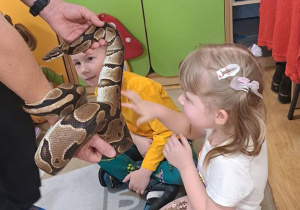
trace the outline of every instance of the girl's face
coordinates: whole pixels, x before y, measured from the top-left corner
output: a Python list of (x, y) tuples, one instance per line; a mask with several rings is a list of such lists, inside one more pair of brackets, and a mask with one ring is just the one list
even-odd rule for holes
[(183, 112), (186, 116), (191, 124), (196, 127), (200, 129), (214, 128), (215, 124), (215, 112), (213, 111), (209, 111), (206, 107), (206, 105), (202, 102), (198, 96), (189, 92), (183, 92), (178, 98), (179, 103), (183, 106)]
[(98, 80), (100, 72), (101, 72), (103, 63), (106, 56), (106, 46), (100, 46), (99, 48), (95, 49), (93, 54), (92, 55), (88, 55), (84, 53), (80, 53), (75, 55), (71, 55), (71, 58), (74, 65), (77, 73), (79, 77), (85, 81), (88, 85), (93, 86), (97, 86), (98, 84)]

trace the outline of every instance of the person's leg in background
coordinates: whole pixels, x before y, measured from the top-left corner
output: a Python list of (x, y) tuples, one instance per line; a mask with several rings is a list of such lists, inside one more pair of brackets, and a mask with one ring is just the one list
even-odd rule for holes
[(272, 78), (271, 90), (278, 94), (278, 99), (282, 104), (290, 103), (291, 99), (291, 89), (292, 83), (290, 79), (290, 78), (285, 75), (286, 63), (287, 62), (276, 62), (275, 67), (275, 72)]
[(279, 91), (279, 86), (282, 80), (282, 78), (284, 74), (285, 70), (286, 62), (276, 62), (275, 65), (275, 71), (272, 78), (271, 90), (275, 92), (276, 93), (280, 92)]
[(21, 210), (28, 210), (40, 197), (40, 193), (39, 189), (40, 185), (40, 178), (38, 169), (34, 161), (34, 156), (36, 148), (34, 125), (29, 115), (22, 110), (22, 102), (19, 97), (9, 90), (9, 89), (0, 82), (0, 94), (3, 99), (0, 103), (0, 119), (1, 123), (0, 130), (1, 139), (0, 154), (0, 209), (7, 209), (12, 210), (16, 209)]
[(291, 101), (291, 92), (292, 84), (291, 80), (288, 76), (287, 77), (285, 73), (286, 67), (286, 62), (284, 62), (283, 65), (284, 70), (282, 75), (282, 79), (279, 86), (278, 99), (280, 102), (284, 104), (292, 102)]

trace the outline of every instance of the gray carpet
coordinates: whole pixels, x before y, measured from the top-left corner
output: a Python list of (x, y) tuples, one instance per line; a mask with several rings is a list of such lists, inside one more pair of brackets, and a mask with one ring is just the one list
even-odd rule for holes
[[(55, 176), (51, 176), (44, 174), (42, 177), (42, 186), (41, 188), (42, 198), (35, 204), (47, 210), (113, 210), (117, 209), (124, 210), (142, 210), (145, 204), (144, 198), (131, 191), (124, 185), (117, 189), (113, 189), (103, 188), (98, 181), (98, 174), (99, 166), (96, 164), (84, 166), (82, 161), (75, 159), (73, 159), (67, 167), (59, 174)], [(270, 186), (268, 184), (265, 190), (265, 197), (262, 203), (262, 210), (276, 210)], [(182, 187), (179, 197), (184, 195), (184, 190)]]
[(72, 165), (75, 166), (78, 164), (79, 160), (74, 159), (66, 169), (62, 173), (52, 177), (44, 178), (42, 181), (41, 193), (43, 197), (35, 204), (38, 206), (46, 209), (47, 210), (113, 210), (117, 209), (124, 210), (143, 209), (145, 202), (140, 196), (127, 189), (125, 185), (117, 189), (113, 189), (103, 188), (98, 181), (98, 174), (99, 166), (96, 164), (90, 165), (77, 169), (66, 172)]

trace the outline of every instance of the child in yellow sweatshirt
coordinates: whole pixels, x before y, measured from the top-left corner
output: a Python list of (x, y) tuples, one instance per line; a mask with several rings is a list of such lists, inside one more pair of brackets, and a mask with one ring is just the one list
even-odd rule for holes
[[(134, 144), (128, 151), (112, 159), (104, 157), (98, 164), (101, 166), (99, 173), (99, 177), (101, 185), (107, 187), (117, 187), (123, 182), (127, 183), (130, 189), (142, 195), (147, 190), (147, 203), (148, 207), (155, 201), (155, 208), (159, 208), (168, 202), (174, 199), (177, 193), (179, 185), (183, 184), (178, 170), (166, 161), (163, 154), (163, 148), (167, 141), (173, 133), (163, 125), (159, 120), (155, 119), (147, 123), (137, 126), (136, 121), (140, 116), (128, 108), (122, 108), (122, 112), (132, 136)], [(162, 85), (153, 80), (130, 72), (123, 71), (122, 91), (128, 90), (132, 90), (139, 94), (142, 99), (163, 105), (169, 108), (179, 112), (179, 110), (174, 103), (165, 90)], [(75, 55), (71, 55), (71, 59), (79, 76), (90, 86), (97, 86), (99, 77), (106, 54), (106, 46), (101, 46), (95, 50), (92, 55), (81, 53)], [(157, 194), (153, 195), (148, 191), (163, 191), (163, 196)], [(122, 103), (128, 103), (128, 99), (122, 95), (121, 100)], [(196, 163), (196, 155), (194, 157)]]

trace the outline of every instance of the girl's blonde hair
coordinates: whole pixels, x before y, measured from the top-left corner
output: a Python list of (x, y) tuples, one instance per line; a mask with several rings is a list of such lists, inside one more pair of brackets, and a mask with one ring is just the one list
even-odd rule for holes
[(233, 77), (228, 77), (219, 81), (216, 71), (230, 64), (239, 64), (240, 70), (236, 76), (249, 78), (250, 82), (256, 80), (259, 84), (259, 93), (263, 93), (263, 81), (262, 68), (259, 62), (248, 49), (242, 46), (234, 44), (214, 44), (210, 45), (205, 45), (201, 46), (196, 50), (188, 55), (180, 65), (180, 83), (184, 91), (190, 92), (199, 96), (201, 100), (206, 106), (208, 111), (223, 109), (228, 112), (228, 121), (224, 130), (234, 131), (229, 134), (232, 140), (226, 144), (213, 148), (206, 156), (204, 162), (204, 167), (206, 167), (211, 159), (220, 155), (231, 155), (239, 151), (249, 156), (257, 156), (260, 152), (263, 143), (265, 139), (265, 106), (263, 100), (251, 91), (247, 92), (240, 90), (236, 90), (230, 87), (230, 83)]

